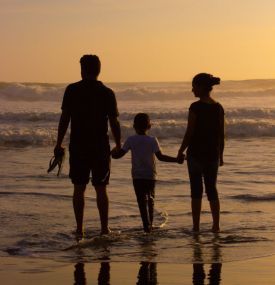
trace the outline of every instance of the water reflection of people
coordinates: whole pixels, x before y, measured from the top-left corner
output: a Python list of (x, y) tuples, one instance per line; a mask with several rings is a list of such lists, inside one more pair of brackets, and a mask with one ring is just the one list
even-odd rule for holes
[(203, 285), (205, 281), (206, 276), (209, 282), (208, 285), (219, 285), (221, 280), (221, 272), (222, 264), (220, 261), (220, 249), (219, 245), (216, 244), (215, 239), (212, 242), (213, 245), (212, 250), (212, 259), (213, 263), (210, 266), (210, 267), (207, 277), (206, 274), (205, 273), (203, 259), (202, 254), (201, 245), (199, 241), (199, 236), (195, 237), (194, 254), (194, 260), (197, 261), (193, 263), (193, 285)]
[(156, 285), (158, 284), (157, 279), (157, 264), (156, 262), (152, 262), (157, 255), (156, 245), (153, 236), (149, 236), (144, 238), (140, 239), (141, 254), (141, 259), (146, 261), (144, 261), (140, 262), (140, 268), (137, 277), (137, 285)]
[(141, 265), (138, 273), (137, 282), (136, 284), (139, 285), (154, 285), (158, 284), (157, 279), (157, 263), (155, 262), (150, 262), (144, 261), (146, 262), (141, 262), (140, 265)]
[[(207, 278), (209, 281), (209, 285), (219, 285), (221, 280), (221, 270), (222, 264), (220, 263), (212, 263), (210, 267), (209, 272)], [(203, 285), (205, 280), (206, 276), (204, 269), (204, 264), (202, 263), (196, 263), (194, 264), (193, 265), (193, 285)]]
[[(98, 276), (98, 285), (110, 285), (110, 263), (108, 262), (101, 262), (100, 268)], [(74, 285), (85, 285), (87, 284), (84, 266), (86, 265), (83, 263), (78, 263), (75, 265), (74, 278)]]
[(86, 285), (86, 279), (84, 267), (84, 263), (78, 263), (75, 265), (74, 278), (74, 285)]

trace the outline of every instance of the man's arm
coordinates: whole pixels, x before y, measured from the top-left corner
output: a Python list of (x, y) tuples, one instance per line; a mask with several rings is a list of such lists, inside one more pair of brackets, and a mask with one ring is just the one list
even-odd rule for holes
[(114, 159), (118, 159), (122, 157), (126, 154), (126, 151), (121, 148), (120, 149), (114, 148), (111, 152), (112, 158)]
[(57, 142), (56, 143), (55, 150), (53, 151), (57, 152), (62, 148), (62, 144), (63, 140), (68, 128), (70, 121), (71, 117), (69, 112), (64, 110), (63, 110), (60, 117), (58, 128)]
[(109, 121), (111, 130), (116, 146), (116, 147), (118, 150), (121, 149), (121, 133), (120, 124), (118, 118), (119, 117), (113, 116), (111, 117), (109, 117)]

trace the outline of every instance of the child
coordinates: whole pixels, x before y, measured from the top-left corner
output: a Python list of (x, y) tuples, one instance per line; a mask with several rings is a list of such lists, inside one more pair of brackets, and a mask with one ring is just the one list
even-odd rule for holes
[(152, 228), (154, 207), (155, 186), (156, 174), (155, 155), (160, 161), (171, 162), (175, 162), (182, 164), (184, 160), (184, 155), (177, 158), (162, 154), (157, 138), (147, 135), (147, 131), (151, 128), (150, 119), (148, 115), (144, 113), (138, 113), (135, 117), (133, 126), (137, 134), (129, 137), (128, 137), (123, 146), (122, 149), (118, 149), (114, 148), (112, 151), (112, 158), (118, 159), (125, 155), (130, 149), (132, 156), (132, 170), (133, 184), (139, 208), (144, 230), (147, 233), (151, 232)]

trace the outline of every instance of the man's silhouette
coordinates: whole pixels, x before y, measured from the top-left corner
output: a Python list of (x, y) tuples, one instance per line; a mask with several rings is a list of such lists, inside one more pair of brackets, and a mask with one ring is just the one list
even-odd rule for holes
[(62, 142), (70, 123), (71, 123), (70, 144), (69, 148), (70, 156), (70, 176), (71, 180), (74, 185), (73, 204), (77, 227), (76, 232), (77, 239), (81, 239), (83, 236), (84, 194), (85, 190), (90, 178), (90, 172), (92, 176), (92, 183), (96, 191), (97, 202), (101, 223), (101, 234), (106, 234), (110, 232), (108, 225), (108, 214), (109, 202), (106, 187), (109, 182), (110, 172), (110, 149), (108, 133), (108, 120), (110, 125), (117, 149), (121, 149), (121, 144), (120, 125), (118, 119), (118, 113), (116, 100), (114, 92), (97, 79), (100, 72), (101, 64), (99, 58), (95, 55), (84, 55), (80, 60), (82, 80), (67, 86), (63, 99), (62, 108), (62, 112), (59, 123), (57, 142), (55, 148), (55, 155), (63, 149)]

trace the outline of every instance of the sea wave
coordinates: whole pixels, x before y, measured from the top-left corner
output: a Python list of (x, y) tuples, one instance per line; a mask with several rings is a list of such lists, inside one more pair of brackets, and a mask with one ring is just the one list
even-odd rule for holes
[(0, 85), (0, 99), (12, 101), (56, 101), (56, 100), (60, 101), (64, 91), (65, 86), (61, 84), (52, 84), (30, 83), (7, 83)]
[(275, 200), (275, 194), (271, 194), (273, 193), (269, 194), (262, 195), (244, 194), (231, 196), (232, 199), (238, 200), (246, 202), (274, 202)]
[[(27, 111), (23, 111), (19, 112), (0, 112), (0, 122), (3, 123), (19, 122), (23, 123), (34, 122), (57, 122), (60, 116), (60, 112), (49, 112)], [(238, 108), (234, 109), (227, 109), (225, 115), (227, 121), (232, 123), (237, 120), (250, 121), (255, 121), (259, 122), (259, 120), (271, 120), (275, 119), (275, 110), (266, 108)], [(174, 120), (182, 122), (187, 120), (188, 113), (188, 109), (181, 111), (155, 111), (149, 112), (150, 117), (153, 123), (161, 120), (165, 121)], [(128, 121), (132, 122), (136, 113), (134, 112), (121, 112), (119, 117), (121, 121)]]
[[(157, 83), (111, 83), (107, 85), (114, 90), (119, 100), (160, 100), (183, 99), (187, 94), (191, 94), (191, 82), (174, 82), (170, 83), (161, 82)], [(12, 101), (60, 101), (63, 95), (67, 84), (32, 83), (8, 83), (2, 82), (0, 85), (0, 99)], [(249, 80), (245, 81), (225, 81), (215, 89), (215, 93), (217, 96), (228, 97), (243, 96), (241, 97), (252, 96), (263, 97), (263, 95), (274, 96), (275, 94), (275, 80)]]
[[(0, 126), (0, 145), (16, 145), (20, 146), (35, 145), (51, 145), (55, 143), (57, 132), (57, 122), (49, 124), (36, 122), (22, 125), (18, 124), (7, 124)], [(226, 122), (226, 139), (237, 138), (248, 138), (271, 137), (275, 137), (275, 125), (268, 121), (232, 119)], [(155, 136), (162, 140), (175, 138), (178, 139), (182, 139), (186, 129), (186, 120), (181, 121), (172, 119), (170, 120), (166, 120), (155, 122), (150, 131), (150, 135)], [(134, 130), (130, 121), (121, 121), (121, 127), (123, 140), (130, 135), (134, 134)], [(65, 141), (67, 142), (69, 136), (66, 136)]]

